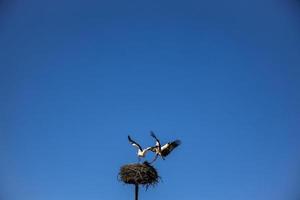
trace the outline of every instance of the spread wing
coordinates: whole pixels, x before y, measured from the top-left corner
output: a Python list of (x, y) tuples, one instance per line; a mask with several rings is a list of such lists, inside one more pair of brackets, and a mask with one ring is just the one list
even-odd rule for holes
[(175, 140), (175, 141), (167, 143), (167, 144), (162, 147), (161, 151), (161, 155), (164, 157), (168, 155), (177, 147), (181, 144), (181, 141), (179, 140)]
[(136, 147), (142, 151), (142, 148), (138, 143), (131, 139), (131, 138), (128, 134), (128, 139), (131, 144)]
[(156, 136), (152, 130), (150, 133), (150, 134), (156, 141), (156, 145), (159, 149), (160, 150), (161, 149), (161, 145), (159, 140)]

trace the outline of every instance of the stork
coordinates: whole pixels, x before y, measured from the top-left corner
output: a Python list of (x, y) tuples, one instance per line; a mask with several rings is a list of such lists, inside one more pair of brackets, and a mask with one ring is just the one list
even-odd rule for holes
[[(159, 154), (160, 156), (161, 149), (161, 145), (159, 140), (156, 136), (152, 130), (150, 133), (150, 134), (156, 141), (155, 146), (150, 149), (150, 150), (156, 154), (154, 159), (151, 163), (155, 161), (158, 157)], [(163, 156), (162, 158), (164, 159)]]
[(134, 140), (133, 141), (129, 135), (128, 134), (128, 139), (131, 144), (138, 149), (137, 154), (139, 163), (141, 160), (141, 158), (145, 157), (146, 153), (153, 147), (148, 147), (144, 149), (136, 142)]
[(153, 163), (157, 158), (159, 155), (164, 161), (165, 159), (165, 157), (169, 155), (175, 148), (181, 144), (181, 142), (180, 140), (176, 140), (171, 142), (166, 143), (165, 145), (161, 146), (161, 144), (159, 140), (153, 132), (151, 131), (150, 135), (156, 140), (156, 145), (150, 149), (150, 150), (156, 154), (155, 158), (154, 159), (151, 163)]

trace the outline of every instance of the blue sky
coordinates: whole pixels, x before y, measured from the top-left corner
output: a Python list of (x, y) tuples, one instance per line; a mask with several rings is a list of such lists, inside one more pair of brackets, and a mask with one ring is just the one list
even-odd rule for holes
[(120, 165), (136, 161), (135, 150), (127, 142), (128, 133), (144, 146), (154, 144), (148, 133), (152, 130), (165, 142), (179, 138), (184, 143), (164, 161), (158, 160), (156, 166), (163, 180), (157, 187), (140, 193), (141, 199), (149, 199), (258, 200), (279, 200), (296, 199), (299, 186), (300, 114), (300, 26), (300, 2), (295, 0), (282, 0), (176, 1), (102, 1), (62, 0), (58, 1), (16, 0), (8, 2), (4, 0), (0, 5), (0, 112), (0, 198), (7, 200), (94, 200), (133, 199), (133, 187), (123, 185), (116, 180)]

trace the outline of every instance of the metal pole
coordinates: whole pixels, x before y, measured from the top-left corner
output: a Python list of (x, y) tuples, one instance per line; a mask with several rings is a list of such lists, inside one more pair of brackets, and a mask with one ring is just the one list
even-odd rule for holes
[(135, 184), (135, 200), (138, 200), (139, 189), (139, 185), (137, 184)]

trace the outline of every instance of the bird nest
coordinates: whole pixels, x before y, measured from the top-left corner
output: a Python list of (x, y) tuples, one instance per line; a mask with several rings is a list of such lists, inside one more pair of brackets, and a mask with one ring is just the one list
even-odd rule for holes
[(125, 165), (120, 168), (119, 176), (119, 180), (123, 181), (126, 184), (130, 184), (146, 186), (147, 189), (150, 186), (155, 186), (159, 181), (160, 177), (159, 177), (156, 169), (148, 163), (142, 163), (144, 164), (137, 163), (135, 164), (129, 164)]

